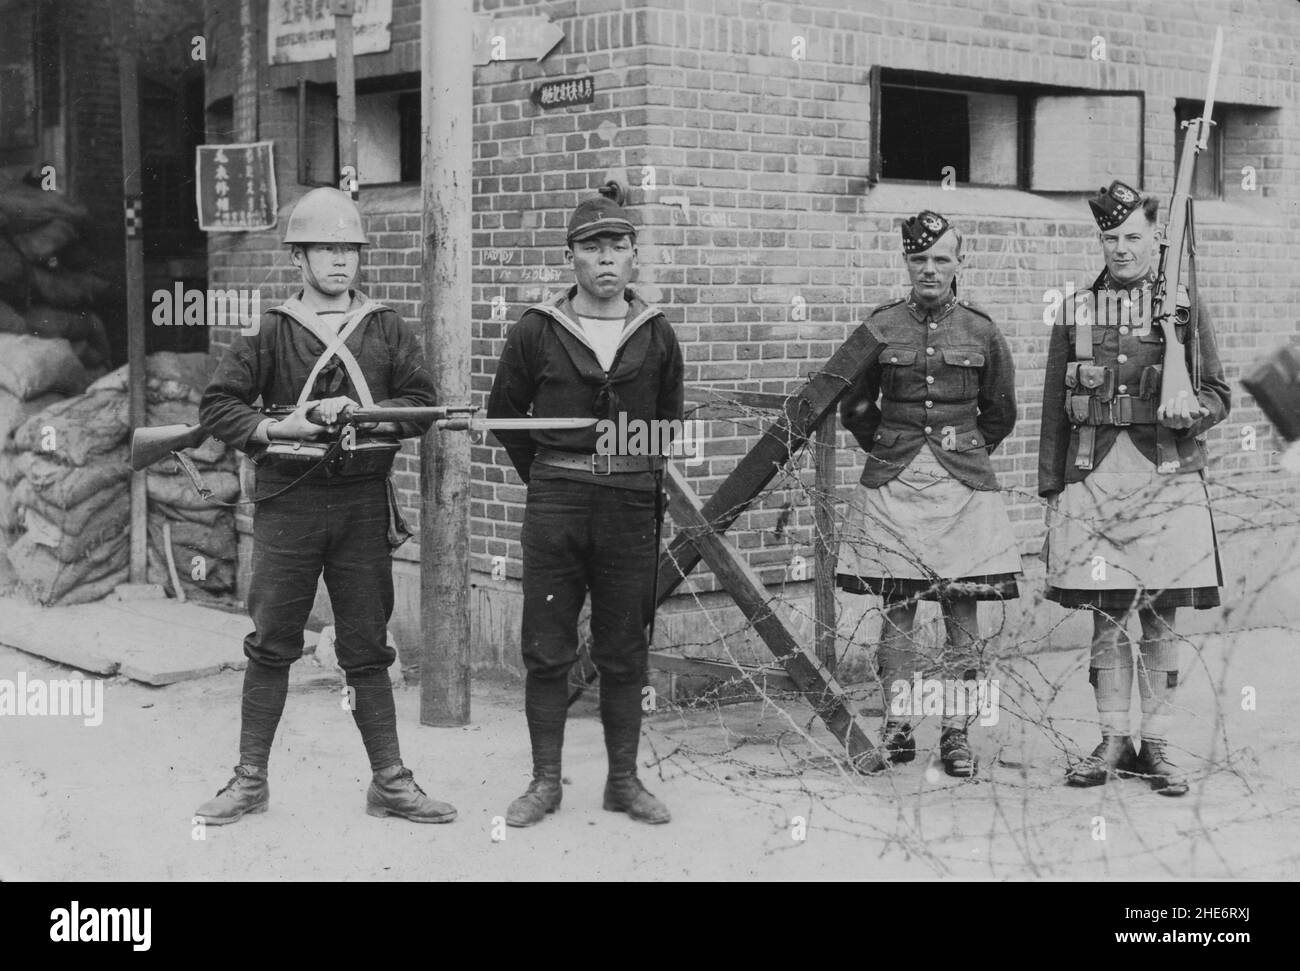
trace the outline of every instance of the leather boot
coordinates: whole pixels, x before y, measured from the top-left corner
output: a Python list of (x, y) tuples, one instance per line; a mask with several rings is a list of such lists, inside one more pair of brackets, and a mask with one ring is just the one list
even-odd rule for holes
[(567, 715), (567, 682), (557, 680), (543, 680), (530, 675), (526, 685), (525, 709), (533, 758), (533, 777), (524, 794), (511, 803), (506, 814), (507, 826), (524, 827), (534, 825), (559, 808), (562, 800), (562, 754)]
[(1152, 789), (1165, 796), (1182, 796), (1190, 790), (1185, 776), (1167, 757), (1167, 742), (1163, 740), (1143, 739), (1140, 751), (1137, 756), (1136, 772), (1146, 778)]
[(967, 733), (964, 729), (949, 728), (942, 730), (940, 744), (940, 755), (945, 771), (949, 776), (963, 778), (973, 777), (977, 771), (977, 760), (973, 755), (969, 746)]
[(910, 724), (893, 722), (887, 722), (882, 735), (880, 747), (882, 754), (886, 756), (889, 764), (902, 764), (910, 762), (915, 758), (916, 747)]
[(542, 821), (546, 815), (555, 812), (561, 804), (563, 792), (560, 771), (558, 766), (553, 769), (535, 769), (533, 777), (524, 794), (512, 801), (506, 815), (506, 824), (513, 827), (527, 827)]
[(625, 812), (631, 819), (650, 824), (661, 824), (671, 821), (671, 814), (665, 805), (645, 788), (638, 778), (634, 776), (608, 777), (604, 793), (603, 808), (608, 811)]
[(456, 819), (456, 809), (447, 803), (432, 799), (415, 783), (410, 770), (400, 763), (375, 772), (366, 797), (366, 813), (372, 816), (381, 817), (392, 815), (423, 823), (445, 823)]
[(269, 808), (269, 786), (266, 768), (244, 764), (235, 766), (234, 776), (214, 797), (203, 804), (195, 811), (195, 815), (209, 825), (222, 825), (235, 822), (247, 813), (263, 813)]
[(1104, 784), (1111, 776), (1129, 775), (1137, 771), (1137, 756), (1130, 737), (1126, 735), (1103, 734), (1103, 739), (1093, 752), (1068, 770), (1066, 783), (1073, 786), (1088, 787)]
[(602, 680), (600, 705), (609, 765), (609, 772), (603, 798), (603, 808), (608, 811), (621, 812), (640, 822), (658, 824), (670, 821), (671, 815), (663, 803), (646, 790), (636, 775), (636, 760), (639, 744), (642, 713), (641, 704), (641, 686), (639, 682), (621, 683)]

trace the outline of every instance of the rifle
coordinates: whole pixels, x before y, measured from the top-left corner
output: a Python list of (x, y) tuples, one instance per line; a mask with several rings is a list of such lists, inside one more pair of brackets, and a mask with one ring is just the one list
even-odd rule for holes
[[(1188, 239), (1192, 211), (1191, 188), (1197, 155), (1207, 148), (1222, 48), (1223, 34), (1221, 26), (1216, 32), (1206, 100), (1200, 117), (1183, 122), (1187, 131), (1176, 175), (1175, 187), (1165, 231), (1161, 237), (1158, 270), (1152, 293), (1152, 317), (1162, 328), (1165, 339), (1161, 386), (1162, 403), (1157, 414), (1170, 414), (1181, 394), (1188, 394), (1195, 402), (1197, 389), (1186, 367), (1184, 346), (1177, 339), (1175, 325), (1184, 254), (1189, 254), (1194, 261), (1194, 242)], [(1196, 307), (1193, 307), (1187, 339), (1196, 354), (1198, 336), (1195, 332)], [(1178, 465), (1176, 451), (1171, 450), (1160, 459)], [(1201, 406), (1201, 414), (1209, 413)]]
[[(418, 421), (433, 418), (441, 431), (466, 431), (477, 434), (498, 430), (581, 428), (595, 426), (597, 418), (531, 418), (485, 419), (476, 417), (477, 406), (458, 406), (406, 407), (356, 407), (345, 410), (339, 417), (338, 425), (349, 426), (380, 422)], [(137, 428), (131, 433), (130, 464), (133, 470), (140, 471), (180, 450), (199, 447), (211, 434), (203, 425), (170, 424), (162, 426)], [(296, 410), (290, 406), (268, 408), (264, 411), (268, 416), (287, 415)], [(320, 424), (318, 408), (313, 407), (307, 414), (308, 419)]]

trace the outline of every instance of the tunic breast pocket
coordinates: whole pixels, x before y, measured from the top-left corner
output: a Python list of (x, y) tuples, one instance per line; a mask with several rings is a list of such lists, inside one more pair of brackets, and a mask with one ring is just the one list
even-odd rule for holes
[(883, 395), (887, 398), (901, 398), (907, 391), (907, 373), (915, 364), (917, 357), (917, 349), (911, 348), (888, 346), (879, 358), (882, 370), (881, 387)]
[(980, 382), (980, 369), (985, 365), (985, 357), (982, 351), (975, 348), (954, 347), (943, 349), (942, 355), (946, 369), (943, 378), (945, 397), (949, 400), (968, 400), (978, 397)]

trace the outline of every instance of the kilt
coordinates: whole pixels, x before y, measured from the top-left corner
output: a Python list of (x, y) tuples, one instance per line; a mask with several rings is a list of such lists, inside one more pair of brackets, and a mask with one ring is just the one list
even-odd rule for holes
[(1048, 598), (1067, 607), (1097, 607), (1110, 610), (1150, 605), (1160, 608), (1187, 606), (1203, 609), (1219, 605), (1222, 572), (1204, 472), (1163, 475), (1138, 450), (1127, 432), (1121, 431), (1113, 448), (1082, 482), (1069, 483), (1049, 507), (1046, 547)]
[(962, 595), (982, 599), (1005, 599), (1019, 597), (1016, 576), (1022, 568), (1014, 531), (999, 492), (971, 489), (944, 469), (927, 446), (922, 448), (904, 471), (879, 488), (859, 487), (850, 502), (840, 542), (837, 570), (837, 584), (848, 592), (880, 595), (888, 602), (910, 599), (940, 600)]

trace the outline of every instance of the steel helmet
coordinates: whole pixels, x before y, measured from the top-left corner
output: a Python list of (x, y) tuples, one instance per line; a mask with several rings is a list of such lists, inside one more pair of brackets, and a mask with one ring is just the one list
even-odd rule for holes
[(307, 192), (298, 202), (289, 217), (283, 242), (287, 244), (338, 243), (369, 244), (362, 226), (361, 216), (354, 202), (346, 193), (331, 187), (319, 187)]

